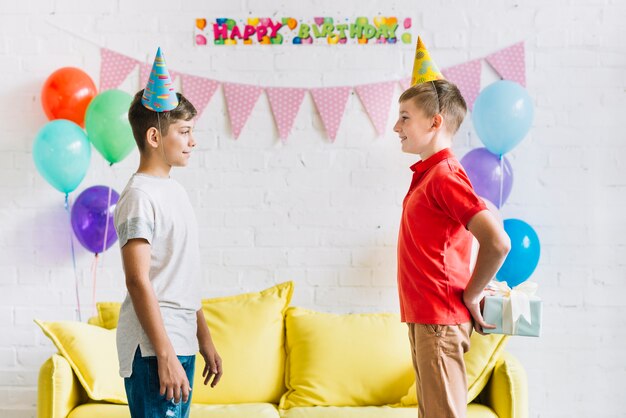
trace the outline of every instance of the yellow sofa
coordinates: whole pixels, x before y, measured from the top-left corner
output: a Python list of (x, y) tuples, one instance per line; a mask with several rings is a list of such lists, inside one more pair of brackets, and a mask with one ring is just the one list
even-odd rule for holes
[[(218, 349), (224, 361), (224, 377), (216, 389), (203, 386), (198, 372), (193, 383), (192, 418), (271, 418), (415, 418), (417, 414), (414, 381), (406, 328), (394, 314), (357, 314), (343, 315), (324, 313), (289, 306), (294, 284), (287, 282), (259, 292), (228, 297), (203, 300), (203, 309)], [(119, 303), (99, 303), (97, 317), (91, 318), (88, 324), (76, 322), (36, 322), (59, 349), (41, 366), (38, 388), (38, 418), (129, 418), (122, 378), (118, 377), (115, 332), (119, 310)], [(466, 357), (468, 372), (468, 418), (527, 418), (527, 384), (524, 369), (512, 355), (504, 351), (506, 337), (473, 334), (472, 348)], [(204, 361), (198, 356), (195, 370), (201, 370)]]

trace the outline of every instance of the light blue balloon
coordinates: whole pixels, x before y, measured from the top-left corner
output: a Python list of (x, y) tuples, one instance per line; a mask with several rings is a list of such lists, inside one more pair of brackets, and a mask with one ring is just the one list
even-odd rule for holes
[(480, 94), (474, 104), (472, 115), (474, 127), (480, 139), (488, 150), (497, 155), (505, 154), (511, 150), (526, 136), (533, 122), (534, 110), (532, 99), (523, 87), (512, 81), (502, 80), (487, 86)]
[(532, 227), (524, 221), (517, 219), (506, 219), (504, 222), (504, 228), (511, 240), (511, 249), (504, 263), (496, 275), (497, 281), (507, 282), (509, 287), (513, 287), (522, 283), (528, 279), (534, 271), (538, 263), (540, 256), (540, 244), (538, 236)]
[(86, 134), (77, 124), (68, 120), (58, 119), (47, 123), (37, 134), (33, 147), (33, 157), (37, 169), (47, 182), (63, 193), (68, 194), (76, 189), (85, 176), (90, 162), (91, 152), (91, 147)]

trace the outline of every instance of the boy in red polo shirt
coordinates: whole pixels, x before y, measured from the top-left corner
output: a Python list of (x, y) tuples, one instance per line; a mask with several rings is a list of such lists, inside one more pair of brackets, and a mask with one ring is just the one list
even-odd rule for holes
[[(404, 200), (398, 243), (398, 281), (402, 321), (408, 324), (416, 381), (419, 418), (454, 418), (466, 416), (467, 394), (467, 381), (463, 354), (468, 351), (472, 327), (481, 334), (483, 328), (494, 328), (484, 322), (480, 310), (484, 288), (500, 268), (510, 248), (510, 242), (506, 233), (474, 191), (466, 173), (451, 151), (452, 140), (465, 116), (466, 104), (457, 87), (443, 78), (419, 37), (412, 86), (401, 95), (398, 121), (393, 128), (400, 138), (403, 152), (419, 155), (422, 160), (412, 166), (413, 178), (407, 195)], [(472, 235), (478, 240), (480, 246), (473, 274), (469, 270)]]

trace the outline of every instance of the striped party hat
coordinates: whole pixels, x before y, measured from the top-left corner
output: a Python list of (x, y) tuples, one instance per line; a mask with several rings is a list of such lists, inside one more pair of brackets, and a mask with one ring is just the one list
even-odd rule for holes
[(149, 78), (142, 97), (142, 102), (143, 106), (150, 110), (157, 112), (161, 112), (170, 111), (177, 107), (178, 103), (178, 99), (168, 70), (159, 46)]

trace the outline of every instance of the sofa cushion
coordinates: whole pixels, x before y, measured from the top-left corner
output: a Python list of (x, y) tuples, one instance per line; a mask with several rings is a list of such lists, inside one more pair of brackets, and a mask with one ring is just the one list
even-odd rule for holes
[(398, 403), (409, 387), (414, 376), (412, 368), (406, 325), (401, 323), (399, 317), (393, 314), (340, 314), (321, 313), (299, 308), (289, 308), (286, 315), (287, 347), (287, 359), (286, 382), (288, 391), (281, 399), (280, 408), (285, 409), (301, 406), (354, 406), (381, 405)]
[(67, 360), (89, 397), (94, 400), (121, 403), (127, 403), (123, 380), (118, 373), (119, 367), (115, 339), (115, 331), (79, 322), (71, 321), (47, 322), (36, 320), (35, 321), (52, 341), (60, 352)]
[[(483, 336), (473, 331), (471, 338), (470, 345), (470, 349), (464, 356), (466, 365), (468, 386), (468, 402), (472, 402), (484, 388), (489, 380), (494, 367), (506, 344), (507, 336), (494, 334), (486, 335)], [(407, 394), (401, 399), (401, 406), (408, 406), (417, 405), (416, 385), (414, 382)]]
[(265, 402), (277, 404), (285, 390), (284, 380), (285, 362), (285, 335), (284, 314), (293, 294), (293, 282), (287, 282), (259, 292), (226, 297), (202, 300), (202, 308), (217, 349), (223, 361), (224, 373), (222, 379), (215, 388), (203, 385), (202, 372), (205, 362), (199, 355), (196, 360), (196, 372), (194, 382), (194, 402), (210, 404), (219, 404)]
[[(222, 405), (204, 405), (192, 403), (190, 410), (190, 416), (197, 418), (278, 418), (280, 417), (275, 405), (269, 404), (244, 404)], [(130, 413), (127, 406), (107, 404), (100, 404), (90, 403), (79, 406), (70, 413), (67, 418), (130, 418)]]
[[(418, 415), (415, 407), (408, 407), (394, 408), (385, 406), (379, 407), (331, 407), (297, 407), (283, 411), (282, 418), (414, 418)], [(498, 418), (498, 416), (493, 410), (486, 406), (477, 404), (469, 404), (467, 410), (467, 418)]]

